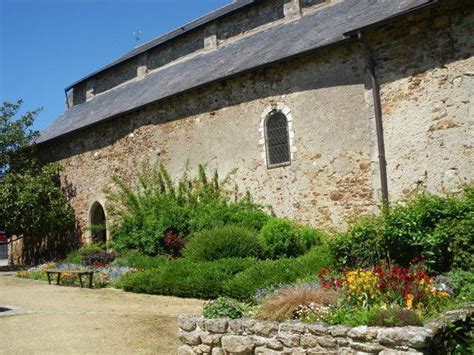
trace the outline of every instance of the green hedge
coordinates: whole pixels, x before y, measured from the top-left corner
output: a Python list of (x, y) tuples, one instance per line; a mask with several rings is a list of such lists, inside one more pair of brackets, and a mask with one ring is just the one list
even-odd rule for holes
[(152, 294), (169, 295), (180, 297), (209, 298), (216, 298), (224, 293), (224, 283), (240, 272), (257, 263), (256, 259), (223, 259), (213, 262), (194, 262), (183, 258), (166, 262), (162, 267), (128, 275), (122, 281), (123, 288), (127, 291)]
[(225, 294), (232, 297), (240, 299), (248, 299), (254, 296), (257, 291), (274, 285), (293, 283), (299, 279), (314, 275), (320, 270), (332, 266), (332, 259), (327, 246), (317, 246), (306, 255), (296, 258), (287, 258), (276, 260), (268, 260), (259, 262), (245, 270), (226, 282), (224, 286)]
[(184, 258), (165, 262), (160, 268), (152, 269), (127, 275), (122, 280), (122, 286), (126, 291), (183, 297), (206, 298), (214, 298), (225, 295), (241, 299), (249, 299), (260, 289), (275, 285), (291, 283), (299, 279), (316, 274), (321, 268), (331, 266), (331, 258), (328, 248), (324, 246), (318, 246), (309, 253), (301, 257), (265, 261), (248, 258), (244, 259), (222, 259), (210, 262), (198, 262), (190, 260)]

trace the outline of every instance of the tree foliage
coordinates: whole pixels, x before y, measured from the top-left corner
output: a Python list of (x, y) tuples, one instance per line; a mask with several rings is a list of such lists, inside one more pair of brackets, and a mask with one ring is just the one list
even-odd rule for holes
[(27, 112), (17, 119), (17, 115), (21, 107), (22, 100), (19, 100), (15, 103), (5, 102), (0, 107), (0, 179), (11, 167), (17, 167), (18, 169), (25, 168), (31, 160), (31, 154), (30, 143), (38, 136), (38, 132), (32, 129), (33, 122), (41, 109)]
[(36, 157), (34, 147), (31, 143), (39, 134), (31, 128), (39, 110), (29, 111), (17, 118), (22, 103), (20, 99), (15, 103), (4, 102), (0, 109), (0, 230), (4, 230), (15, 239), (23, 239), (23, 261), (28, 263), (58, 256), (67, 252), (71, 243), (71, 233), (74, 229), (75, 223), (73, 211), (60, 185), (58, 175), (61, 168), (58, 164), (52, 164), (41, 166)]
[(59, 182), (57, 178), (60, 167), (55, 164), (46, 165), (32, 173), (30, 170), (18, 172), (10, 172), (5, 175), (0, 188), (0, 220), (4, 227), (10, 234), (18, 236), (33, 236), (48, 235), (52, 233), (59, 234), (66, 233), (74, 223), (74, 216), (71, 208), (65, 195), (59, 186)]

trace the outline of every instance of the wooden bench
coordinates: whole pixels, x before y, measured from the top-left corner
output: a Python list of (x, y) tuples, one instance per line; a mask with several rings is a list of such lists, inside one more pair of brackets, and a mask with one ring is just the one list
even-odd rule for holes
[(92, 283), (94, 271), (84, 270), (69, 271), (63, 270), (47, 270), (46, 272), (48, 280), (48, 283), (51, 284), (51, 275), (57, 274), (57, 278), (56, 282), (58, 286), (60, 283), (61, 274), (65, 273), (74, 274), (78, 275), (80, 283), (80, 287), (83, 288), (83, 283), (82, 276), (88, 276), (89, 278), (89, 288), (92, 288)]

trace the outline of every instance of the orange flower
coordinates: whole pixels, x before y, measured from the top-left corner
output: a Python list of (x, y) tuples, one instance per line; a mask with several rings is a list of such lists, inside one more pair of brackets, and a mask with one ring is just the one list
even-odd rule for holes
[(414, 296), (411, 294), (407, 294), (406, 299), (407, 309), (412, 309)]

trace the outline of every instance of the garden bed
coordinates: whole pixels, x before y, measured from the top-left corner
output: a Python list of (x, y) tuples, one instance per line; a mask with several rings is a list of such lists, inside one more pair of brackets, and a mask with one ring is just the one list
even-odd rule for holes
[(190, 354), (203, 353), (222, 354), (226, 353), (239, 354), (281, 354), (285, 353), (300, 354), (335, 354), (339, 353), (350, 354), (360, 352), (378, 354), (408, 353), (413, 354), (431, 354), (444, 353), (453, 327), (467, 327), (472, 325), (472, 318), (474, 311), (474, 303), (468, 303), (458, 310), (446, 312), (440, 317), (426, 324), (422, 327), (409, 326), (403, 327), (374, 327), (360, 326), (351, 328), (339, 325), (330, 326), (324, 323), (307, 324), (296, 321), (281, 322), (261, 321), (249, 319), (207, 319), (201, 316), (181, 316), (178, 320), (179, 328), (178, 335), (183, 344), (179, 349), (178, 354)]

